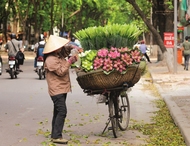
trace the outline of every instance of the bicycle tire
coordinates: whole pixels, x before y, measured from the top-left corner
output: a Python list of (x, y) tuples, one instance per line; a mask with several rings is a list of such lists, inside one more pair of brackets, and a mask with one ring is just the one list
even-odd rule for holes
[(114, 105), (116, 105), (114, 101), (115, 97), (114, 98), (114, 93), (112, 92), (111, 91), (108, 104), (110, 117), (112, 129), (113, 134), (116, 139), (118, 136), (118, 120), (116, 115), (117, 111), (117, 107)]
[(120, 94), (118, 98), (119, 102), (119, 112), (118, 125), (120, 130), (125, 131), (127, 128), (129, 124), (130, 116), (130, 106), (128, 96), (129, 95), (125, 94), (121, 96)]

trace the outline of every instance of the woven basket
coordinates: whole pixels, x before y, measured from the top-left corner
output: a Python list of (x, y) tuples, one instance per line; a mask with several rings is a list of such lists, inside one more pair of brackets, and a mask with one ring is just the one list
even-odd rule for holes
[(133, 86), (134, 84), (138, 82), (141, 76), (141, 69), (137, 66), (130, 66), (132, 67), (128, 67), (126, 74), (120, 74), (120, 73), (116, 71), (112, 72), (108, 75), (107, 75), (101, 70), (99, 70), (91, 72), (86, 73), (82, 71), (77, 71), (77, 80), (79, 84), (82, 89), (92, 90), (107, 89), (111, 88), (118, 87), (122, 86), (124, 82), (126, 82), (130, 85), (128, 86)]

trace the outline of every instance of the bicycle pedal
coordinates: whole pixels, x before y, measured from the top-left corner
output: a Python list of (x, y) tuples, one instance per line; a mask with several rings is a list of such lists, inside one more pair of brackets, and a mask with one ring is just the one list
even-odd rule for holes
[(112, 130), (112, 127), (108, 127), (108, 130)]

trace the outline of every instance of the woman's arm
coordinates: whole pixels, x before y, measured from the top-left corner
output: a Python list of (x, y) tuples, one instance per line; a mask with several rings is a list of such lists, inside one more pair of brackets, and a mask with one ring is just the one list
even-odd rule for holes
[(45, 63), (45, 67), (48, 71), (52, 72), (58, 76), (64, 76), (68, 71), (70, 67), (70, 63), (63, 58), (59, 58), (56, 56), (48, 56)]

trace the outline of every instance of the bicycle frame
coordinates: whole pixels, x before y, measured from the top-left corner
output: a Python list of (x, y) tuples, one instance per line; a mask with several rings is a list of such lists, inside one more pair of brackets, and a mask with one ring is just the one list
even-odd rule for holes
[[(107, 99), (105, 104), (108, 105), (109, 115), (108, 122), (107, 122), (105, 127), (102, 133), (103, 134), (107, 128), (110, 122), (111, 122), (112, 127), (110, 128), (108, 128), (108, 130), (112, 130), (113, 132), (114, 137), (117, 138), (118, 136), (118, 126), (122, 131), (126, 130), (129, 122), (129, 103), (127, 94), (125, 92), (125, 95), (120, 97), (120, 93), (123, 91), (127, 91), (128, 87), (128, 84), (126, 83), (124, 83), (123, 86), (109, 89), (95, 90), (85, 90), (83, 91), (89, 95), (97, 94), (101, 94), (105, 95)], [(123, 119), (126, 118), (126, 121)], [(127, 116), (124, 115), (126, 114)], [(121, 103), (121, 107), (120, 105)], [(123, 99), (124, 98), (126, 99)]]

